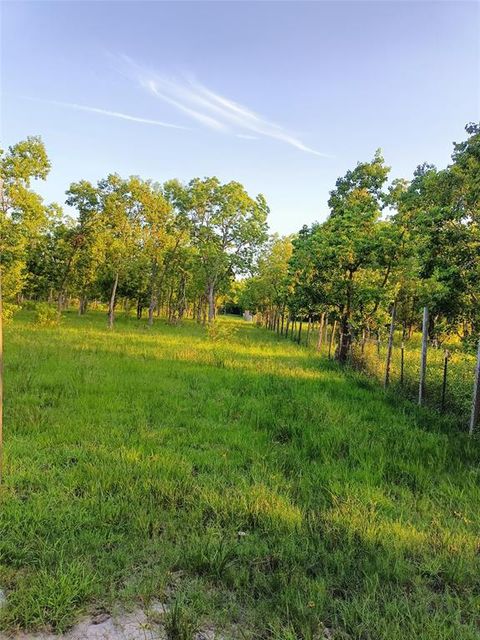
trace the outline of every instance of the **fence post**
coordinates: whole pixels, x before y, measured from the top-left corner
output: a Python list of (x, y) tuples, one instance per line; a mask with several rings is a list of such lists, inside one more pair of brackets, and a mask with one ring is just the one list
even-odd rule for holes
[(445, 408), (446, 391), (447, 383), (447, 376), (448, 362), (450, 353), (449, 353), (448, 349), (445, 349), (444, 354), (443, 378), (442, 386), (441, 407), (441, 412), (443, 412)]
[(297, 338), (298, 344), (301, 344), (301, 338), (303, 321), (303, 317), (300, 317), (299, 327), (298, 334)]
[(472, 407), (469, 430), (469, 434), (472, 435), (474, 431), (477, 424), (480, 413), (480, 339), (479, 341), (477, 353), (477, 359), (475, 373), (475, 379), (474, 383), (472, 403)]
[(428, 330), (428, 319), (429, 315), (427, 306), (425, 306), (423, 312), (422, 335), (422, 343), (420, 367), (419, 385), (418, 402), (419, 405), (422, 405), (424, 401), (425, 391), (425, 383), (427, 359)]
[(391, 317), (391, 321), (388, 341), (386, 361), (384, 383), (384, 388), (387, 388), (389, 383), (390, 377), (391, 358), (392, 354), (393, 343), (395, 322), (396, 302), (394, 301), (392, 308)]

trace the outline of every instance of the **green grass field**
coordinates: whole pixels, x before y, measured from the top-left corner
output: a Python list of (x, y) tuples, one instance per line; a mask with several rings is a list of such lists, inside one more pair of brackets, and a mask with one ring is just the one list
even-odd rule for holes
[(6, 592), (8, 605), (0, 609), (0, 629), (66, 629), (83, 612), (158, 600), (170, 602), (178, 620), (171, 637), (186, 640), (190, 630), (206, 621), (226, 630), (236, 628), (237, 637), (285, 640), (322, 638), (325, 625), (336, 639), (381, 640), (472, 640), (480, 638), (480, 442), (452, 429), (436, 415), (385, 395), (375, 382), (340, 371), (335, 364), (251, 324), (223, 318), (217, 340), (191, 322), (175, 327), (159, 322), (150, 330), (143, 322), (120, 317), (113, 332), (107, 331), (104, 314), (93, 312), (82, 319), (68, 313), (59, 328), (39, 328), (25, 312), (6, 331), (5, 483), (0, 489), (0, 587)]

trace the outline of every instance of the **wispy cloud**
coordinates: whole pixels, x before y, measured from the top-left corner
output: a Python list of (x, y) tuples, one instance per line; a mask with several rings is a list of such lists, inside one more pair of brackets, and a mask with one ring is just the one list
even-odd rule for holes
[(331, 156), (316, 150), (307, 145), (293, 133), (244, 106), (211, 90), (190, 77), (186, 77), (180, 80), (165, 77), (154, 71), (150, 71), (138, 65), (126, 56), (121, 56), (122, 63), (128, 70), (128, 75), (133, 76), (140, 85), (153, 96), (169, 104), (196, 121), (207, 127), (218, 131), (229, 132), (239, 137), (254, 139), (261, 137), (271, 138), (287, 144), (307, 153), (325, 157)]
[(34, 101), (61, 107), (98, 114), (130, 121), (170, 128), (181, 129), (188, 129), (188, 127), (158, 120), (134, 116), (120, 112), (108, 110), (100, 108), (82, 105), (78, 104), (53, 100), (46, 100), (34, 98), (28, 98)]
[(237, 132), (236, 137), (249, 140), (257, 140), (258, 138), (258, 136), (251, 135), (249, 134), (238, 133)]

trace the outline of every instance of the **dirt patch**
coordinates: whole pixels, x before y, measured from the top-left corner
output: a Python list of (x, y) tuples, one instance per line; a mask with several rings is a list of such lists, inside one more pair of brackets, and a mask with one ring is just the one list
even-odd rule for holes
[[(68, 640), (168, 640), (163, 624), (158, 621), (168, 610), (168, 606), (161, 603), (153, 603), (148, 612), (139, 608), (129, 612), (123, 612), (112, 615), (104, 613), (95, 616), (82, 619), (70, 630), (64, 634), (59, 635), (44, 632), (34, 633), (28, 633), (22, 632), (11, 635), (0, 634), (0, 640), (57, 640), (61, 639)], [(213, 629), (209, 628), (198, 632), (194, 636), (194, 640), (224, 640), (222, 636), (217, 633)]]

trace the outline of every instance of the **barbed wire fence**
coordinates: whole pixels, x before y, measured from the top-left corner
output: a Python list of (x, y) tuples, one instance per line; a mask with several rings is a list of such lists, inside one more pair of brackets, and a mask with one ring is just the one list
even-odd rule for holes
[[(370, 335), (365, 331), (349, 339), (348, 364), (393, 392), (420, 405), (428, 407), (443, 414), (452, 416), (472, 434), (478, 428), (480, 420), (480, 341), (476, 356), (456, 347), (444, 348), (428, 340), (428, 307), (423, 310), (421, 339), (418, 343), (418, 334), (411, 338), (403, 337), (395, 317), (395, 305), (393, 305), (388, 335)], [(286, 318), (271, 320), (265, 325), (281, 337), (286, 338), (315, 351), (330, 359), (334, 358), (342, 338), (337, 320), (325, 312), (314, 318)]]

